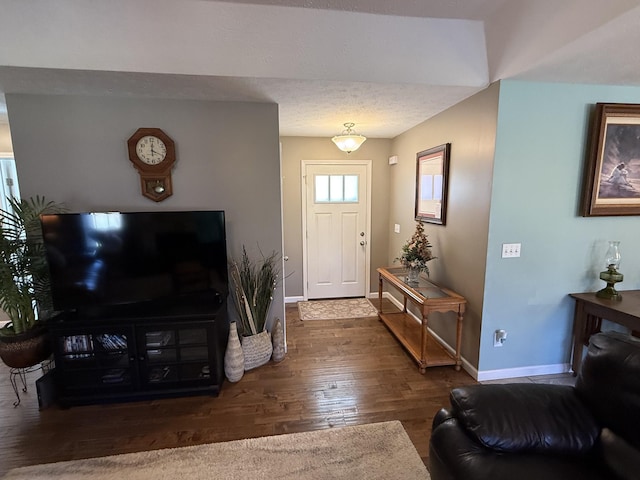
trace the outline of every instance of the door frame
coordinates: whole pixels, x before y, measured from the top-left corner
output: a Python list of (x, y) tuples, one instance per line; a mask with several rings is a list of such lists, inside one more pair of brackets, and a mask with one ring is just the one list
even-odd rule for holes
[(313, 165), (336, 165), (340, 166), (353, 165), (365, 166), (367, 175), (366, 188), (366, 224), (365, 233), (366, 237), (365, 254), (365, 299), (370, 291), (371, 235), (371, 202), (372, 194), (371, 190), (372, 180), (372, 160), (348, 160), (301, 160), (301, 187), (302, 233), (303, 300), (308, 301), (308, 275), (307, 262), (308, 258), (307, 233), (307, 207), (306, 202), (308, 190), (306, 179), (307, 167)]

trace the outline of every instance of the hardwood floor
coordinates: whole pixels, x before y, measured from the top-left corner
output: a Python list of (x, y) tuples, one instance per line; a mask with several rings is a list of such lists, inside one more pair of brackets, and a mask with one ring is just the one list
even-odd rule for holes
[[(29, 374), (28, 393), (21, 393), (22, 405), (13, 408), (15, 397), (9, 383), (9, 370), (3, 365), (0, 370), (0, 477), (10, 469), (20, 466), (146, 450), (181, 446), (393, 420), (400, 420), (421, 456), (426, 462), (432, 418), (441, 406), (448, 404), (448, 393), (453, 386), (476, 383), (465, 371), (456, 372), (453, 367), (429, 368), (424, 376), (419, 373), (416, 365), (376, 317), (335, 321), (300, 321), (296, 304), (286, 306), (288, 337), (288, 353), (284, 361), (278, 364), (271, 363), (249, 372), (236, 384), (225, 382), (219, 397), (195, 397), (79, 407), (64, 410), (54, 406), (39, 412), (35, 384), (38, 374)], [(393, 308), (390, 302), (384, 309)]]

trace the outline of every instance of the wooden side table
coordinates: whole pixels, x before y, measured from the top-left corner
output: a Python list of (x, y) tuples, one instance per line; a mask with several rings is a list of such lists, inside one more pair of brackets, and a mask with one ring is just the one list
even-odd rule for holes
[[(377, 269), (379, 276), (379, 316), (381, 320), (415, 360), (421, 373), (425, 373), (427, 367), (447, 365), (454, 365), (456, 370), (461, 370), (461, 338), (466, 301), (464, 297), (448, 289), (439, 286), (421, 276), (416, 284), (406, 283), (407, 271), (403, 268), (386, 267)], [(457, 312), (457, 327), (455, 355), (451, 354), (439, 341), (428, 332), (428, 320), (430, 312)], [(382, 307), (383, 283), (385, 282), (398, 290), (403, 296), (403, 311), (391, 313), (383, 312)], [(415, 318), (406, 310), (408, 301), (417, 306), (421, 314), (421, 322), (416, 322)]]
[(589, 338), (594, 334), (600, 331), (601, 325), (603, 319), (622, 325), (632, 330), (633, 334), (637, 336), (640, 329), (640, 290), (620, 291), (621, 300), (610, 300), (597, 297), (595, 292), (569, 294), (576, 301), (574, 317), (572, 367), (574, 375), (578, 373), (581, 366), (584, 346), (589, 345)]

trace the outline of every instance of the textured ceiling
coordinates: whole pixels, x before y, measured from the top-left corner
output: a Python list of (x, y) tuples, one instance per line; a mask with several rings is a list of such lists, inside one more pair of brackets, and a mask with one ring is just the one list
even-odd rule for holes
[(487, 86), (492, 81), (508, 78), (548, 81), (640, 85), (639, 43), (640, 0), (479, 0), (265, 0), (221, 2), (206, 0), (117, 0), (108, 2), (77, 0), (21, 0), (0, 0), (4, 22), (0, 34), (0, 93), (74, 94), (205, 100), (275, 102), (279, 105), (281, 136), (331, 136), (341, 131), (343, 122), (354, 121), (358, 132), (370, 137), (392, 138)]

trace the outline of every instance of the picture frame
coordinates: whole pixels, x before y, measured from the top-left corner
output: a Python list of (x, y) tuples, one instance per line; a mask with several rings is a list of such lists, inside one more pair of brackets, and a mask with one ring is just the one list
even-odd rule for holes
[(415, 220), (427, 223), (446, 225), (448, 186), (448, 179), (451, 144), (447, 143), (416, 153), (416, 183), (415, 206)]
[(640, 104), (597, 103), (593, 113), (583, 180), (583, 189), (581, 203), (581, 213), (584, 217), (599, 216), (640, 215), (640, 141)]

